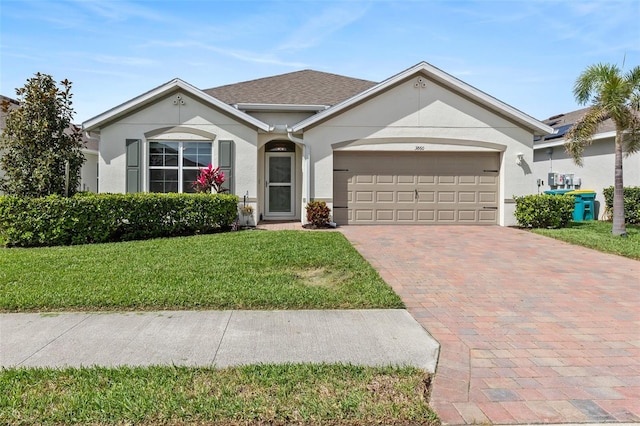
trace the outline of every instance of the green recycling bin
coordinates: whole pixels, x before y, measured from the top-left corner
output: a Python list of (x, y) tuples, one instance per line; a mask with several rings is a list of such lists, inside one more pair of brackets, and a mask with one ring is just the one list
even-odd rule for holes
[[(594, 220), (595, 200), (596, 192), (592, 190), (573, 190), (575, 191), (568, 192), (567, 195), (573, 195), (576, 199), (576, 203), (574, 211), (573, 216), (574, 221), (581, 221)], [(580, 203), (580, 211), (577, 215), (576, 211), (578, 210), (578, 203)]]
[(579, 222), (584, 220), (585, 206), (584, 201), (581, 194), (577, 194), (573, 192), (570, 192), (566, 195), (572, 195), (574, 198), (573, 221)]

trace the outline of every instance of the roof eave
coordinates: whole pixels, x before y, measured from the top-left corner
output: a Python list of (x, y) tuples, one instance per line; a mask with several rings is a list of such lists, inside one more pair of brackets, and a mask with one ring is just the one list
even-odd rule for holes
[(266, 131), (270, 128), (267, 124), (223, 102), (180, 79), (176, 78), (141, 95), (115, 107), (107, 111), (84, 122), (82, 126), (84, 131), (99, 131), (100, 127), (105, 123), (111, 121), (129, 113), (133, 109), (138, 108), (147, 104), (151, 103), (168, 92), (178, 88), (216, 107), (237, 118), (262, 130)]
[[(540, 143), (538, 144), (534, 144), (533, 150), (546, 148), (550, 147), (561, 146), (565, 144), (566, 140), (565, 137), (561, 139), (555, 140), (547, 142)], [(611, 131), (595, 134), (591, 139), (595, 141), (610, 138), (615, 138), (616, 134), (616, 131)]]
[(280, 112), (284, 111), (315, 112), (324, 111), (330, 107), (330, 105), (318, 105), (296, 104), (277, 104), (255, 103), (237, 103), (232, 105), (234, 107), (240, 110), (247, 111), (275, 111)]
[(382, 82), (314, 116), (304, 120), (292, 127), (293, 132), (299, 132), (316, 123), (340, 112), (364, 100), (377, 94), (415, 74), (422, 72), (447, 87), (453, 88), (463, 93), (478, 102), (509, 117), (525, 127), (533, 131), (534, 135), (546, 135), (554, 132), (553, 128), (526, 114), (510, 106), (471, 86), (435, 67), (425, 62), (422, 62), (389, 78)]

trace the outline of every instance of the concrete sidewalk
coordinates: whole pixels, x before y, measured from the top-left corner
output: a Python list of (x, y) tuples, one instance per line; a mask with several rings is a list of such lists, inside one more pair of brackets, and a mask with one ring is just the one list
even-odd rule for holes
[(434, 373), (440, 346), (406, 310), (303, 310), (299, 311), (179, 311), (108, 313), (64, 313), (0, 314), (0, 367), (38, 367), (146, 365), (228, 366), (259, 363), (340, 362), (374, 366), (395, 365), (409, 365)]

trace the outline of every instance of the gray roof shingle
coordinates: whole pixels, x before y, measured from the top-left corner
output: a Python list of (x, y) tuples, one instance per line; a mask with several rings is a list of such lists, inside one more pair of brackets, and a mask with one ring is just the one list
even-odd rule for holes
[(375, 82), (311, 70), (304, 70), (294, 72), (202, 90), (206, 93), (230, 105), (246, 103), (284, 105), (324, 105), (331, 106), (358, 94), (376, 85)]

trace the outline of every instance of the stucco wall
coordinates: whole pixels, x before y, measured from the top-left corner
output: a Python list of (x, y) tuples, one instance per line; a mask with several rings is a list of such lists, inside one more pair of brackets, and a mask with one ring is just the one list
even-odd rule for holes
[(98, 176), (98, 163), (99, 159), (98, 153), (88, 152), (83, 152), (86, 160), (82, 167), (81, 172), (81, 177), (79, 189), (82, 191), (88, 191), (96, 193), (98, 190), (98, 184), (97, 180)]
[[(333, 168), (332, 153), (334, 149), (355, 149), (370, 150), (374, 147), (387, 150), (414, 151), (419, 144), (426, 150), (447, 151), (451, 150), (466, 151), (480, 150), (501, 152), (500, 195), (501, 225), (515, 225), (513, 214), (515, 206), (505, 201), (511, 199), (513, 195), (523, 195), (535, 191), (535, 181), (532, 170), (533, 158), (532, 142), (533, 136), (531, 132), (485, 108), (429, 80), (426, 88), (415, 87), (413, 78), (344, 113), (305, 131), (304, 140), (311, 145), (312, 169), (312, 179), (311, 197), (317, 199), (331, 199), (333, 187)], [(518, 166), (515, 161), (517, 152), (524, 154), (524, 161)]]
[[(99, 180), (99, 192), (107, 192), (122, 193), (126, 191), (126, 139), (139, 139), (143, 142), (142, 159), (143, 170), (142, 177), (142, 190), (148, 190), (148, 174), (147, 169), (149, 140), (213, 140), (213, 164), (218, 165), (218, 140), (233, 140), (235, 149), (235, 194), (242, 196), (248, 192), (251, 198), (256, 198), (257, 157), (256, 153), (257, 141), (257, 131), (246, 124), (239, 121), (206, 105), (182, 92), (177, 91), (144, 108), (130, 114), (102, 128), (100, 137)], [(179, 132), (167, 131), (158, 135), (156, 130), (179, 125)], [(173, 103), (179, 93), (184, 103)], [(204, 134), (211, 134), (214, 136), (201, 136)], [(144, 136), (150, 133), (154, 136)]]
[[(565, 151), (563, 146), (554, 146), (551, 155), (547, 152), (549, 148), (536, 148), (534, 159), (534, 174), (536, 179), (541, 179), (545, 184), (539, 189), (542, 191), (551, 189), (548, 184), (548, 173), (552, 172), (564, 174), (573, 173), (575, 177), (581, 177), (581, 184), (580, 189), (591, 189), (596, 191), (596, 212), (601, 220), (605, 204), (603, 193), (603, 189), (614, 184), (614, 137), (599, 140), (595, 140), (593, 144), (585, 149), (583, 157), (584, 167), (577, 166)], [(623, 170), (624, 186), (640, 186), (640, 154), (637, 153), (623, 159)]]

